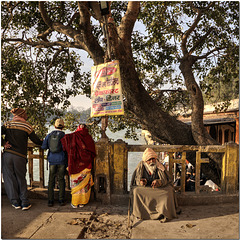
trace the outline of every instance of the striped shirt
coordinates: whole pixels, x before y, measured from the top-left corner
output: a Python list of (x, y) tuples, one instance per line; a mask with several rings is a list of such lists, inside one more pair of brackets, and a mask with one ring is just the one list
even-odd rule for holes
[(5, 135), (5, 142), (7, 142), (8, 141), (11, 146), (10, 148), (6, 149), (3, 150), (6, 152), (10, 152), (14, 154), (18, 155), (22, 157), (27, 158), (27, 153), (28, 137), (33, 142), (38, 145), (42, 145), (42, 141), (38, 138), (34, 131), (32, 127), (28, 122), (16, 121), (8, 121), (1, 127), (2, 135)]

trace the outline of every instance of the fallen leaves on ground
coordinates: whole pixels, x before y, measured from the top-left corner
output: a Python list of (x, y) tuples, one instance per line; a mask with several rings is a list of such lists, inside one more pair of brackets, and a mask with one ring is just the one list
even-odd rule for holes
[(185, 227), (192, 228), (194, 227), (197, 226), (189, 223), (185, 225), (187, 226)]

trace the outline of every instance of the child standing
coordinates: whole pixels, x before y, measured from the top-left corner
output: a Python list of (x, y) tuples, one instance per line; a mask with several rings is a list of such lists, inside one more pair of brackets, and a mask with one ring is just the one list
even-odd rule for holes
[(42, 145), (42, 149), (49, 149), (47, 158), (49, 162), (50, 166), (48, 187), (48, 206), (51, 207), (54, 205), (54, 193), (55, 179), (56, 175), (58, 177), (59, 191), (59, 202), (60, 206), (64, 206), (65, 204), (65, 178), (64, 180), (67, 163), (67, 157), (64, 151), (63, 150), (62, 145), (60, 140), (64, 137), (65, 133), (61, 130), (64, 128), (64, 121), (61, 119), (57, 119), (55, 122), (55, 130), (48, 134), (44, 140)]

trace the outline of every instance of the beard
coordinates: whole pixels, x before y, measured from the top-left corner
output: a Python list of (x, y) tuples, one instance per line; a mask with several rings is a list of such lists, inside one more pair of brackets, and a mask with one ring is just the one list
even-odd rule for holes
[(149, 165), (149, 169), (152, 171), (150, 172), (154, 172), (156, 169), (156, 164), (152, 163)]
[(156, 163), (153, 163), (149, 164), (146, 162), (144, 162), (145, 167), (150, 174), (152, 175), (155, 171), (157, 167)]

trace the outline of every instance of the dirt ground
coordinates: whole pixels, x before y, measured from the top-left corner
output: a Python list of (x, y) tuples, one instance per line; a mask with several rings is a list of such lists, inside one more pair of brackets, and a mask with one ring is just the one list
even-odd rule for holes
[[(182, 212), (177, 219), (164, 223), (153, 223), (153, 221), (148, 221), (148, 223), (137, 223), (138, 225), (133, 226), (131, 238), (136, 238), (138, 235), (138, 230), (142, 229), (141, 230), (143, 234), (137, 238), (145, 239), (143, 238), (165, 239), (239, 239), (239, 204), (219, 204), (221, 205), (197, 206), (186, 206), (182, 207)], [(154, 237), (149, 237), (152, 235)]]
[(129, 239), (131, 235), (131, 229), (127, 227), (127, 222), (128, 218), (127, 211), (127, 207), (125, 206), (107, 206), (102, 205), (98, 206), (95, 213), (92, 218), (92, 220), (83, 235), (82, 238), (87, 239)]
[[(72, 209), (69, 203), (62, 207), (56, 206), (52, 208), (47, 207), (47, 200), (31, 199), (33, 207), (27, 211), (15, 210), (9, 203), (6, 196), (2, 196), (1, 235), (2, 239), (28, 238), (35, 239), (46, 239), (46, 231), (50, 231), (54, 232), (54, 229), (62, 230), (61, 238), (84, 239), (239, 239), (239, 203), (230, 203), (210, 205), (186, 206), (180, 206), (182, 211), (178, 218), (164, 223), (157, 220), (140, 221), (131, 217), (130, 226), (128, 229), (128, 207), (116, 205), (104, 205), (96, 203), (89, 203), (82, 209)], [(72, 237), (66, 237), (67, 231), (71, 233), (80, 234)], [(54, 239), (59, 238), (54, 236), (47, 239)]]
[(161, 223), (157, 220), (145, 221), (138, 221), (132, 217), (130, 222), (131, 224), (130, 228), (127, 227), (128, 217), (126, 207), (102, 206), (97, 208), (89, 227), (86, 230), (82, 237), (86, 239), (126, 239), (130, 238), (139, 239), (239, 239), (239, 206), (237, 203), (233, 204), (225, 204), (202, 206), (185, 206), (181, 207), (182, 211), (178, 218), (165, 223)]

